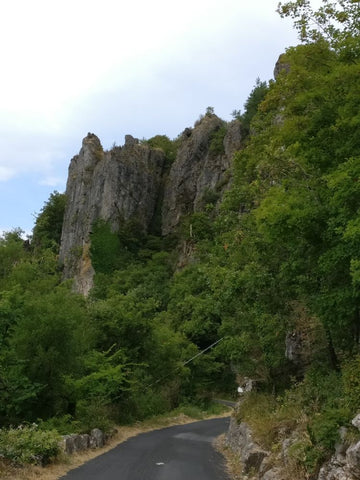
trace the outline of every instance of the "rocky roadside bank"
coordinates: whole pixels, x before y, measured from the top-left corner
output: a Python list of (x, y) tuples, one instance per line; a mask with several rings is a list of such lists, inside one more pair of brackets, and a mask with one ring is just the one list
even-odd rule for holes
[[(290, 454), (291, 448), (298, 440), (296, 431), (282, 441), (279, 449), (275, 452), (271, 452), (264, 449), (257, 443), (248, 424), (244, 422), (238, 423), (234, 415), (231, 420), (229, 429), (224, 440), (224, 445), (229, 449), (237, 456), (240, 466), (241, 473), (243, 479), (270, 480), (294, 480), (294, 462)], [(333, 455), (321, 468), (316, 480), (360, 480), (360, 441), (351, 443), (346, 439), (347, 428), (343, 427), (339, 431), (341, 440), (337, 444)], [(352, 425), (360, 430), (360, 413), (352, 421)]]

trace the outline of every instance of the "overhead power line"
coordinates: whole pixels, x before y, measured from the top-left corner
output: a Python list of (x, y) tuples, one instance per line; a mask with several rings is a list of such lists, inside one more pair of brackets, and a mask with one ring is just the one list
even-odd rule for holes
[[(198, 357), (202, 355), (207, 351), (209, 350), (222, 341), (225, 337), (222, 337), (215, 342), (189, 359), (183, 362), (182, 365), (183, 366), (184, 366), (190, 363)], [(148, 388), (158, 383), (166, 378), (172, 374), (168, 374), (158, 379), (145, 387), (146, 388)]]

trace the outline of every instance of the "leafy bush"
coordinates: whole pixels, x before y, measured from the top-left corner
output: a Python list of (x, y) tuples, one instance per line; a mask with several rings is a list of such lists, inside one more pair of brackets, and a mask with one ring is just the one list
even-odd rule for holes
[(142, 420), (163, 414), (171, 410), (170, 402), (162, 392), (158, 392), (151, 390), (146, 390), (143, 392), (137, 392), (123, 405), (119, 414), (119, 419), (121, 423), (130, 423), (137, 420)]
[(166, 159), (167, 163), (169, 164), (173, 163), (176, 157), (177, 152), (179, 144), (179, 139), (171, 140), (165, 135), (157, 135), (145, 141), (150, 147), (155, 148), (160, 148), (164, 152)]
[(21, 426), (17, 428), (4, 429), (0, 430), (0, 454), (6, 458), (17, 464), (45, 464), (59, 453), (60, 447), (59, 443), (61, 438), (55, 430), (47, 431), (39, 430), (37, 425), (34, 424), (29, 426)]
[(226, 125), (221, 126), (217, 131), (212, 134), (211, 139), (210, 146), (209, 148), (210, 152), (216, 155), (223, 155), (225, 152), (224, 143), (224, 138), (226, 134), (227, 129)]
[(64, 435), (75, 433), (79, 433), (82, 431), (81, 427), (81, 423), (73, 418), (70, 414), (66, 414), (61, 416), (52, 417), (44, 421), (42, 420), (39, 421), (39, 429), (44, 430), (42, 431), (56, 430), (59, 434)]
[(201, 212), (195, 212), (189, 217), (184, 221), (182, 226), (183, 236), (190, 240), (199, 241), (213, 238), (214, 232), (213, 224), (210, 216), (205, 213)]
[(314, 417), (309, 427), (309, 431), (314, 442), (322, 447), (329, 452), (334, 448), (335, 444), (339, 439), (339, 428), (349, 422), (349, 410), (342, 408), (328, 408)]
[(92, 429), (97, 428), (106, 433), (111, 431), (116, 422), (115, 419), (117, 413), (116, 408), (105, 403), (103, 399), (95, 398), (90, 401), (82, 400), (77, 403), (76, 416), (79, 426), (78, 431), (82, 433), (89, 433)]
[(347, 405), (355, 415), (356, 411), (359, 407), (360, 389), (360, 355), (358, 355), (346, 363), (343, 367), (343, 380), (344, 392)]
[(50, 196), (48, 202), (47, 200), (37, 217), (33, 231), (33, 237), (32, 242), (35, 247), (50, 247), (56, 252), (59, 248), (61, 237), (63, 221), (66, 203), (66, 195), (55, 191)]

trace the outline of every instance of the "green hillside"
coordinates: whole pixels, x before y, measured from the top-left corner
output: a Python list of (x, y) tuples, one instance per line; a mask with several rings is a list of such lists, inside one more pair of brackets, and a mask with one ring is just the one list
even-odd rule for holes
[[(87, 299), (71, 292), (71, 281), (62, 282), (57, 258), (65, 196), (54, 192), (37, 218), (31, 242), (23, 243), (19, 229), (5, 234), (0, 240), (0, 423), (2, 427), (35, 421), (44, 429), (87, 431), (94, 427), (108, 429), (114, 424), (140, 420), (190, 402), (205, 407), (214, 395), (234, 396), (238, 385), (246, 376), (255, 380), (257, 387), (245, 415), (267, 447), (275, 446), (283, 429), (301, 429), (303, 436), (293, 460), (307, 474), (312, 474), (334, 449), (340, 425), (347, 425), (360, 408), (360, 79), (359, 1), (340, 1), (333, 5), (325, 1), (321, 10), (312, 13), (308, 3), (300, 0), (279, 6), (281, 15), (294, 17), (303, 44), (288, 49), (281, 57), (276, 81), (257, 82), (246, 103), (244, 114), (236, 110), (233, 115), (243, 121), (247, 138), (243, 149), (235, 154), (232, 169), (233, 182), (218, 210), (210, 191), (204, 211), (185, 218), (176, 238), (142, 234), (133, 223), (125, 224), (119, 233), (113, 233), (105, 222), (94, 225), (90, 255), (96, 272), (95, 285)], [(177, 269), (178, 244), (186, 241), (192, 253), (185, 268)], [(177, 143), (160, 136), (154, 146), (165, 147), (172, 162)], [(220, 339), (224, 340), (190, 362), (185, 362)]]

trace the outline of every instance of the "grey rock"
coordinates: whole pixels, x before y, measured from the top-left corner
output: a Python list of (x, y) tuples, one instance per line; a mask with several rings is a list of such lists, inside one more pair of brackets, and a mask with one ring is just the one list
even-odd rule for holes
[(70, 435), (66, 435), (63, 437), (62, 446), (64, 451), (68, 454), (72, 454), (78, 451), (82, 451), (88, 449), (90, 446), (90, 436), (87, 434), (78, 435), (76, 434), (72, 434)]
[(276, 80), (279, 74), (282, 72), (288, 73), (290, 70), (290, 64), (286, 61), (286, 57), (285, 54), (281, 54), (278, 59), (275, 65), (273, 74), (274, 76), (275, 81)]
[(337, 451), (328, 462), (325, 463), (320, 470), (318, 477), (318, 480), (360, 480), (360, 442), (357, 443), (352, 445), (346, 450), (346, 454), (343, 456), (344, 445), (341, 449), (338, 445)]
[(243, 471), (245, 474), (251, 471), (259, 471), (263, 460), (270, 454), (264, 450), (253, 440), (251, 431), (247, 424), (243, 422), (239, 424), (236, 421), (235, 417), (231, 417), (230, 426), (226, 436), (226, 444), (236, 453), (240, 456), (241, 462), (243, 467)]
[(90, 444), (90, 436), (87, 434), (81, 434), (83, 435), (78, 435), (74, 438), (74, 442), (75, 450), (78, 451), (82, 451), (88, 449)]
[(77, 435), (73, 434), (71, 435), (67, 435), (63, 436), (62, 445), (62, 447), (65, 453), (70, 454), (74, 453), (76, 451), (75, 446), (75, 439)]
[(63, 279), (73, 279), (74, 290), (87, 296), (93, 285), (94, 269), (90, 258), (91, 234), (95, 222), (100, 219), (108, 223), (114, 232), (118, 231), (127, 220), (134, 220), (143, 232), (149, 231), (156, 211), (161, 211), (162, 230), (163, 236), (174, 232), (183, 216), (202, 211), (208, 201), (209, 194), (214, 203), (220, 200), (224, 192), (230, 184), (229, 177), (229, 169), (233, 153), (241, 147), (241, 123), (236, 120), (228, 124), (224, 142), (224, 153), (217, 154), (209, 150), (213, 134), (225, 124), (222, 120), (212, 113), (201, 119), (193, 129), (187, 128), (182, 135), (177, 157), (169, 172), (164, 167), (165, 154), (160, 149), (152, 148), (129, 135), (125, 136), (125, 145), (105, 152), (97, 136), (91, 133), (84, 138), (80, 152), (71, 160), (66, 190), (67, 203), (64, 218), (59, 259), (63, 267)]
[(125, 135), (125, 147), (134, 146), (139, 144), (139, 140), (130, 135)]
[(321, 468), (318, 476), (318, 480), (355, 480), (347, 470), (345, 465), (334, 458), (333, 458), (328, 462)]
[(182, 133), (182, 136), (185, 137), (190, 137), (192, 133), (192, 128), (187, 127)]
[(344, 426), (339, 428), (339, 435), (340, 439), (335, 445), (335, 456), (338, 458), (344, 457), (346, 453), (346, 451), (349, 445), (347, 444), (346, 443), (346, 436), (348, 429)]
[(354, 477), (355, 478), (360, 478), (360, 442), (357, 443), (353, 445), (352, 445), (347, 449), (346, 454), (346, 460), (349, 471)]
[(62, 448), (66, 454), (71, 454), (91, 448), (100, 448), (104, 446), (105, 442), (105, 435), (101, 430), (97, 429), (93, 429), (90, 434), (72, 434), (63, 436), (62, 443)]
[(244, 380), (243, 386), (244, 392), (248, 392), (246, 393), (253, 391), (255, 387), (255, 380), (251, 379), (252, 378), (245, 377)]
[(100, 448), (104, 446), (105, 441), (105, 437), (103, 432), (99, 429), (96, 428), (92, 430), (90, 436), (90, 447), (93, 448)]
[(299, 332), (294, 331), (292, 332), (288, 332), (286, 336), (285, 343), (285, 357), (297, 365), (301, 365), (303, 361), (303, 346), (302, 337)]
[[(212, 191), (220, 197), (228, 181), (226, 173), (230, 166), (231, 159), (226, 155), (216, 155), (209, 150), (212, 136), (216, 131), (224, 125), (223, 121), (215, 115), (207, 115), (197, 123), (193, 130), (188, 129), (184, 131), (176, 159), (171, 168), (165, 185), (164, 200), (162, 208), (162, 232), (164, 236), (173, 232), (179, 224), (182, 217), (202, 210), (204, 206), (204, 194), (208, 191)], [(229, 134), (226, 143), (229, 152), (233, 152), (239, 142), (240, 149), (240, 134), (232, 141)], [(235, 131), (236, 124), (231, 127)]]
[(224, 139), (224, 144), (225, 154), (228, 159), (230, 159), (236, 151), (240, 150), (242, 143), (242, 131), (241, 122), (238, 120), (234, 120), (227, 125), (227, 130)]
[(360, 430), (360, 413), (358, 414), (353, 418), (351, 422), (353, 426)]
[(77, 292), (87, 295), (92, 286), (94, 273), (90, 257), (91, 232), (95, 221), (101, 219), (109, 223), (113, 231), (117, 231), (124, 222), (133, 218), (145, 232), (153, 217), (160, 187), (164, 155), (159, 149), (152, 149), (146, 145), (139, 145), (133, 137), (127, 135), (127, 144), (125, 148), (116, 147), (105, 153), (98, 138), (93, 134), (89, 134), (84, 139), (80, 153), (73, 158), (70, 165), (66, 190), (67, 204), (64, 218), (59, 259), (64, 266), (64, 278), (74, 278), (74, 288)]
[(260, 477), (261, 480), (287, 480), (286, 474), (283, 472), (281, 468), (273, 468), (269, 470), (262, 475)]

